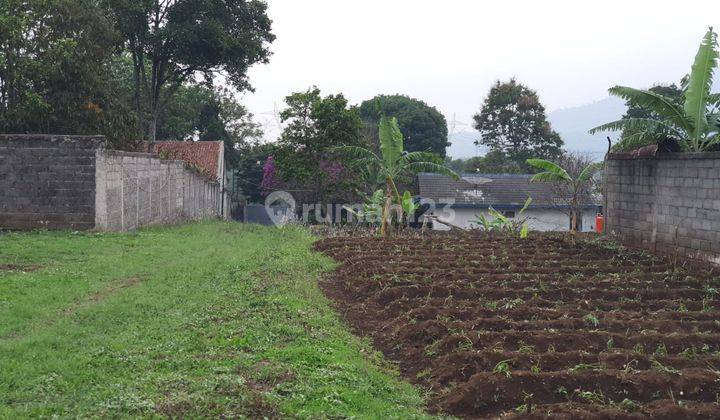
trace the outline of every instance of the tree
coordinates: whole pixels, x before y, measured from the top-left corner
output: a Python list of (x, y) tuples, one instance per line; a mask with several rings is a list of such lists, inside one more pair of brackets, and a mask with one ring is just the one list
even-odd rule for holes
[(286, 98), (287, 108), (280, 113), (281, 121), (287, 124), (281, 135), (274, 155), (279, 173), (283, 180), (294, 184), (298, 189), (307, 191), (309, 203), (324, 203), (334, 195), (348, 190), (352, 191), (352, 180), (343, 174), (341, 157), (331, 151), (333, 147), (341, 145), (363, 146), (366, 144), (361, 134), (362, 122), (356, 108), (348, 106), (348, 101), (340, 94), (322, 97), (318, 88), (314, 87), (304, 92), (293, 93)]
[[(647, 145), (647, 142), (643, 142), (637, 135), (637, 130), (632, 130), (627, 128), (622, 130), (619, 141), (613, 147), (614, 150), (630, 150)], [(635, 119), (639, 118), (657, 120), (662, 120), (661, 116), (651, 110), (641, 106), (631, 101), (626, 101), (627, 110), (621, 119)], [(650, 88), (649, 91), (672, 99), (675, 104), (682, 107), (682, 90), (674, 84), (669, 85), (657, 85)], [(662, 146), (663, 150), (672, 151), (679, 151), (679, 146), (675, 140), (669, 137), (664, 136), (662, 132), (657, 132), (656, 139), (658, 145)], [(681, 83), (686, 83), (686, 78)]]
[(135, 123), (134, 113), (117, 91), (123, 91), (116, 78), (114, 48), (117, 44), (116, 33), (110, 26), (102, 10), (95, 0), (7, 0), (0, 2), (0, 132), (50, 132), (62, 134), (106, 134), (114, 146), (120, 146)]
[(714, 150), (720, 146), (720, 94), (711, 94), (712, 81), (719, 55), (718, 51), (717, 36), (710, 27), (705, 35), (696, 55), (691, 71), (684, 84), (680, 101), (661, 93), (621, 86), (611, 87), (609, 92), (651, 112), (648, 116), (635, 116), (608, 123), (591, 129), (590, 133), (605, 131), (623, 130), (625, 142), (634, 145), (650, 144), (667, 139), (677, 143), (684, 152), (698, 152)]
[(488, 94), (479, 113), (474, 116), (474, 127), (480, 132), (481, 138), (475, 143), (487, 146), (493, 150), (499, 151), (510, 160), (523, 166), (527, 158), (536, 157), (552, 159), (561, 155), (563, 142), (558, 133), (553, 130), (546, 118), (544, 106), (540, 102), (536, 92), (519, 83), (514, 78), (508, 82), (502, 83), (498, 80)]
[(139, 137), (155, 141), (157, 127), (162, 111), (174, 93), (186, 83), (192, 83), (199, 76), (210, 82), (215, 74), (222, 74), (230, 84), (240, 91), (250, 89), (246, 74), (251, 64), (267, 62), (269, 54), (268, 45), (275, 39), (271, 32), (271, 22), (266, 13), (267, 4), (258, 0), (103, 0), (117, 31), (121, 34), (125, 50), (129, 51), (133, 64), (134, 104), (139, 117), (138, 132)]
[(229, 169), (236, 168), (240, 160), (240, 149), (246, 150), (245, 144), (255, 144), (263, 134), (259, 124), (253, 121), (253, 115), (242, 105), (236, 101), (230, 91), (203, 85), (183, 85), (169, 99), (159, 118), (157, 130), (157, 138), (164, 140), (178, 140), (223, 141), (225, 145), (225, 155)]
[(390, 232), (388, 225), (392, 202), (403, 208), (403, 202), (402, 197), (398, 191), (395, 180), (400, 176), (407, 173), (430, 172), (441, 173), (456, 179), (460, 178), (455, 172), (443, 165), (436, 163), (436, 155), (429, 152), (408, 152), (404, 150), (403, 136), (396, 119), (382, 116), (379, 123), (378, 135), (380, 143), (380, 155), (367, 148), (349, 145), (345, 145), (335, 149), (345, 154), (354, 160), (352, 167), (371, 168), (385, 179), (385, 205), (382, 212), (381, 231), (381, 236), (388, 236)]
[(407, 151), (427, 151), (435, 153), (445, 158), (446, 149), (450, 144), (448, 140), (448, 129), (445, 117), (435, 108), (428, 105), (423, 101), (403, 95), (380, 95), (365, 101), (359, 107), (360, 115), (376, 141), (377, 127), (381, 114), (396, 118), (405, 140)]
[(261, 202), (264, 198), (262, 189), (264, 176), (264, 168), (269, 157), (273, 155), (275, 145), (271, 143), (261, 143), (258, 141), (239, 143), (237, 150), (238, 159), (235, 171), (236, 191), (240, 191), (247, 201), (252, 202)]
[(558, 199), (564, 201), (569, 205), (571, 222), (570, 225), (572, 234), (575, 234), (578, 229), (578, 217), (580, 214), (580, 201), (582, 197), (588, 197), (592, 195), (591, 187), (593, 174), (602, 167), (602, 162), (591, 163), (584, 166), (579, 164), (585, 163), (582, 158), (578, 159), (569, 158), (565, 160), (570, 170), (574, 172), (578, 171), (577, 175), (571, 174), (559, 164), (543, 159), (528, 159), (527, 164), (544, 171), (534, 175), (531, 179), (531, 182), (549, 182), (553, 183), (558, 187), (557, 194)]
[(488, 151), (484, 156), (478, 156), (466, 159), (453, 160), (447, 165), (455, 170), (470, 173), (505, 173), (509, 174), (518, 173), (525, 173), (529, 171), (527, 167), (509, 159), (502, 151), (496, 149)]

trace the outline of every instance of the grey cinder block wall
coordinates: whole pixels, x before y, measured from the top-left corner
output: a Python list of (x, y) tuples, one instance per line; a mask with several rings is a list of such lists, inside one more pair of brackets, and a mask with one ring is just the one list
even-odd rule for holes
[(682, 255), (706, 260), (720, 264), (720, 152), (707, 153), (682, 153), (660, 154), (653, 157), (638, 158), (626, 155), (609, 155), (605, 175), (607, 184), (607, 231), (618, 234), (624, 242), (670, 255)]
[(122, 231), (153, 224), (174, 222), (220, 216), (222, 203), (219, 184), (210, 182), (199, 174), (187, 168), (183, 161), (163, 160), (152, 154), (124, 152), (109, 150), (98, 150), (96, 160), (95, 228), (103, 230)]
[(185, 165), (182, 161), (163, 160), (152, 154), (122, 152), (105, 149), (105, 139), (100, 136), (16, 135), (0, 135), (0, 229), (56, 229), (125, 231), (148, 225), (222, 216), (222, 188), (219, 183), (210, 181)]
[(22, 135), (0, 135), (0, 228), (25, 229), (41, 228), (54, 229), (90, 229), (94, 227), (95, 219), (95, 166), (96, 150), (104, 146), (105, 140), (100, 136)]

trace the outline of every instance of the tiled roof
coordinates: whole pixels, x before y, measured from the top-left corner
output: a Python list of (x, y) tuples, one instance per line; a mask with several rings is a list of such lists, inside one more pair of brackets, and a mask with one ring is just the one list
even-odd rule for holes
[[(558, 197), (552, 184), (541, 182), (529, 182), (532, 175), (522, 174), (518, 175), (498, 174), (462, 174), (459, 181), (443, 175), (431, 173), (419, 173), (418, 178), (420, 197), (426, 199), (431, 199), (438, 203), (447, 203), (452, 199), (457, 207), (509, 207), (522, 206), (528, 197), (532, 197), (532, 207), (551, 207), (566, 206), (566, 201)], [(598, 204), (591, 197), (583, 197), (581, 201), (583, 206), (594, 206)]]
[(148, 153), (155, 153), (165, 159), (183, 160), (189, 164), (197, 167), (203, 175), (215, 181), (219, 180), (218, 167), (220, 150), (221, 151), (224, 143), (220, 141), (158, 141), (151, 144), (153, 148), (149, 147), (151, 143), (145, 142), (143, 146), (144, 151)]

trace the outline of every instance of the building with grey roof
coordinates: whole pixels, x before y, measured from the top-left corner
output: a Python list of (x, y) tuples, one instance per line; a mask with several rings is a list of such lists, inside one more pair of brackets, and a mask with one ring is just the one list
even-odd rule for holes
[[(474, 221), (480, 213), (488, 217), (488, 208), (492, 207), (510, 218), (518, 217), (520, 211), (528, 197), (532, 197), (532, 203), (522, 216), (528, 218), (528, 223), (531, 230), (548, 231), (566, 231), (570, 229), (569, 200), (553, 184), (541, 182), (530, 182), (531, 174), (462, 174), (460, 179), (456, 180), (443, 175), (431, 173), (419, 173), (418, 178), (419, 195), (422, 203), (430, 207), (426, 214), (441, 222), (445, 222), (466, 229), (479, 227)], [(581, 231), (595, 231), (595, 217), (601, 208), (599, 198), (585, 195), (581, 199), (581, 215), (578, 219)], [(450, 228), (447, 225), (435, 222), (432, 228), (441, 230)]]

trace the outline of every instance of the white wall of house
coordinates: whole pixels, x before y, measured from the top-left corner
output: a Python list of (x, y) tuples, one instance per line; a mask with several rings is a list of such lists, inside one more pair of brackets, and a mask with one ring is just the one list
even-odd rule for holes
[[(569, 216), (561, 210), (553, 209), (531, 209), (525, 211), (522, 218), (527, 217), (530, 230), (543, 231), (569, 231)], [(453, 209), (454, 215), (447, 210), (438, 210), (433, 213), (441, 221), (446, 221), (460, 227), (468, 229), (479, 227), (474, 222), (478, 214), (484, 214), (487, 218), (492, 219), (485, 209), (461, 208), (459, 209)], [(582, 232), (589, 232), (595, 231), (595, 218), (597, 214), (595, 210), (584, 210), (582, 216)], [(436, 223), (432, 226), (436, 230), (450, 230), (448, 226)]]

